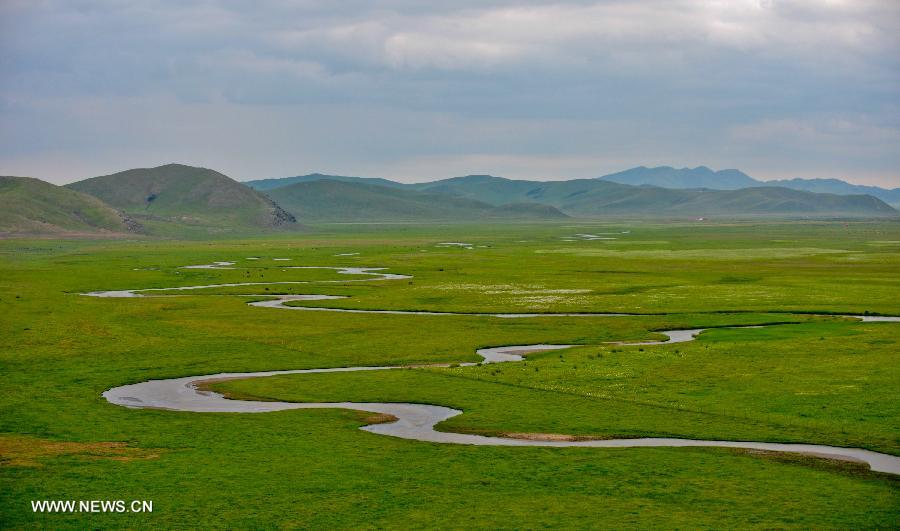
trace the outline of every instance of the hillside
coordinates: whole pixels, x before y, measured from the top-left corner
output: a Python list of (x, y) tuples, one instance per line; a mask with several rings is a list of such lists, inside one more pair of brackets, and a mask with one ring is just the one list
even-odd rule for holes
[(819, 194), (776, 187), (761, 187), (727, 191), (707, 190), (671, 190), (654, 187), (632, 187), (632, 190), (620, 189), (597, 191), (569, 199), (559, 206), (566, 212), (575, 212), (584, 216), (616, 214), (621, 215), (639, 214), (650, 215), (739, 217), (744, 216), (780, 216), (787, 217), (856, 216), (873, 217), (898, 215), (897, 211), (875, 197), (861, 195), (843, 196), (831, 194)]
[(495, 205), (500, 205), (515, 202), (530, 201), (526, 193), (541, 183), (537, 181), (526, 181), (514, 180), (488, 175), (470, 175), (461, 177), (456, 177), (432, 182), (413, 184), (408, 186), (423, 191), (453, 195), (480, 201)]
[(337, 181), (352, 182), (364, 184), (373, 184), (391, 187), (403, 187), (407, 185), (381, 178), (373, 178), (329, 175), (318, 173), (313, 173), (308, 175), (280, 178), (275, 178), (247, 181), (243, 183), (251, 188), (261, 191), (265, 191), (302, 182), (308, 182), (327, 179), (328, 180)]
[(564, 181), (518, 181), (489, 176), (468, 176), (417, 185), (426, 191), (495, 204), (519, 202), (529, 202), (550, 205), (571, 216), (592, 217), (608, 215), (673, 216), (817, 216), (843, 215), (856, 216), (896, 216), (898, 212), (877, 198), (862, 195), (846, 196), (830, 194), (820, 194), (777, 187), (760, 187), (726, 191), (702, 189), (669, 189), (653, 186), (636, 186), (621, 184), (601, 179), (583, 179)]
[(566, 218), (565, 214), (550, 206), (531, 203), (527, 204), (495, 206), (479, 201), (436, 193), (430, 193), (355, 182), (320, 179), (272, 189), (267, 192), (274, 200), (303, 219), (317, 221), (466, 221), (476, 219), (553, 219)]
[(779, 187), (811, 192), (844, 195), (870, 195), (892, 205), (900, 205), (900, 188), (888, 189), (878, 187), (852, 184), (838, 179), (796, 179), (764, 181), (757, 180), (738, 170), (733, 169), (714, 171), (706, 167), (676, 169), (668, 166), (649, 168), (642, 166), (600, 177), (599, 179), (622, 184), (659, 186), (665, 188), (678, 189), (707, 188), (717, 190), (733, 190), (754, 187)]
[(667, 166), (649, 168), (641, 166), (623, 171), (603, 176), (600, 179), (617, 183), (637, 186), (642, 185), (648, 185), (674, 189), (697, 188), (707, 188), (723, 190), (732, 190), (761, 185), (760, 182), (735, 169), (730, 169), (714, 171), (707, 167), (685, 168), (678, 169)]
[(266, 196), (214, 170), (177, 164), (170, 164), (156, 168), (127, 170), (119, 173), (89, 179), (67, 185), (71, 189), (92, 195), (148, 225), (156, 232), (175, 230), (182, 228), (203, 228), (213, 232), (226, 231), (248, 231), (295, 226), (296, 219)]
[(0, 177), (0, 234), (11, 235), (47, 234), (58, 235), (99, 235), (120, 234), (139, 230), (139, 226), (122, 214), (96, 198), (80, 192), (48, 183), (38, 179), (23, 177)]
[(761, 184), (769, 186), (777, 186), (820, 193), (843, 194), (865, 194), (870, 195), (894, 206), (900, 205), (900, 188), (887, 189), (874, 186), (856, 185), (837, 179), (796, 179), (769, 181)]

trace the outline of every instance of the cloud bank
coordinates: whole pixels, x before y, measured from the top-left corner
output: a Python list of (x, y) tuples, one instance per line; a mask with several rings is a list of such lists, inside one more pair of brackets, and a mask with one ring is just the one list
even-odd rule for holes
[(544, 179), (590, 177), (636, 165), (738, 167), (759, 178), (836, 177), (858, 182), (900, 187), (900, 2), (858, 0), (671, 0), (580, 2), (467, 1), (431, 3), (391, 0), (333, 2), (304, 0), (218, 1), (6, 0), (0, 10), (0, 173), (38, 176), (59, 183), (133, 167), (176, 161), (216, 168), (241, 179), (291, 175), (313, 171), (384, 176), (412, 182), (475, 172)]

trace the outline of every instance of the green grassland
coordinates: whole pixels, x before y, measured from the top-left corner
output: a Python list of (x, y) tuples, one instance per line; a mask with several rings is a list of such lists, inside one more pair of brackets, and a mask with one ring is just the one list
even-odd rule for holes
[[(478, 433), (554, 433), (596, 437), (653, 436), (803, 442), (862, 447), (900, 456), (900, 323), (863, 323), (838, 316), (849, 313), (900, 314), (900, 224), (887, 222), (819, 222), (662, 225), (638, 222), (587, 224), (570, 221), (554, 223), (474, 225), (328, 225), (304, 233), (259, 239), (192, 242), (148, 240), (124, 241), (0, 240), (0, 528), (286, 527), (600, 527), (891, 528), (900, 512), (900, 484), (895, 476), (873, 473), (854, 463), (721, 449), (577, 449), (466, 447), (394, 439), (360, 431), (366, 415), (347, 411), (315, 410), (258, 414), (199, 414), (127, 409), (109, 404), (99, 395), (110, 387), (152, 379), (233, 371), (477, 361), (477, 347), (542, 343), (579, 344), (570, 350), (532, 354), (524, 364), (285, 376), (216, 384), (230, 394), (280, 400), (398, 401), (440, 404), (464, 410), (437, 429)], [(249, 307), (245, 303), (270, 293), (317, 293), (349, 296), (345, 299), (294, 304), (354, 308), (473, 312), (628, 312), (635, 316), (508, 319), (483, 316), (382, 315), (291, 311)], [(30, 499), (153, 499), (153, 514), (32, 514)], [(86, 291), (305, 280), (340, 282), (205, 289), (164, 297), (101, 299), (78, 295)], [(689, 344), (618, 347), (604, 342), (660, 338), (659, 329), (714, 327)], [(329, 270), (285, 268), (300, 266), (386, 267), (413, 279), (367, 282)], [(577, 234), (624, 233), (615, 240), (563, 241)], [(220, 260), (237, 261), (236, 269), (179, 269)], [(439, 247), (440, 242), (471, 242), (473, 249)], [(778, 327), (734, 329), (727, 326), (770, 323)]]

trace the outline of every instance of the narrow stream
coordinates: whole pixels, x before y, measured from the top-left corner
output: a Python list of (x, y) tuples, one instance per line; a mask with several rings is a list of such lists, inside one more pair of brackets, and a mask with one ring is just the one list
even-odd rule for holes
[[(873, 471), (900, 474), (900, 457), (861, 449), (808, 444), (657, 438), (557, 441), (493, 437), (437, 431), (434, 425), (464, 412), (443, 406), (408, 403), (361, 403), (349, 402), (305, 403), (231, 400), (218, 393), (198, 390), (203, 383), (232, 379), (244, 379), (290, 374), (390, 370), (403, 368), (399, 366), (372, 366), (236, 373), (223, 373), (144, 382), (112, 388), (102, 394), (111, 403), (130, 408), (151, 408), (190, 412), (262, 413), (298, 409), (340, 408), (392, 415), (397, 421), (363, 426), (362, 430), (381, 435), (434, 443), (501, 446), (620, 448), (637, 447), (721, 447), (797, 453), (867, 463)], [(630, 314), (563, 313), (551, 314), (512, 313), (508, 314), (476, 314), (382, 310), (364, 310), (285, 306), (288, 301), (312, 301), (345, 298), (331, 295), (275, 295), (276, 299), (248, 303), (252, 306), (296, 310), (360, 313), (435, 315), (477, 315), (510, 318), (524, 318), (548, 316), (565, 317), (612, 317)], [(527, 353), (568, 348), (573, 345), (542, 345), (485, 348), (477, 351), (486, 363), (519, 362)], [(294, 282), (260, 282), (91, 292), (83, 295), (99, 297), (143, 297), (145, 292), (278, 284), (301, 284), (344, 281), (298, 281)], [(663, 341), (619, 342), (615, 344), (650, 345), (693, 341), (705, 328), (661, 331), (668, 339)], [(408, 279), (412, 277), (379, 272), (384, 268), (359, 268), (321, 267), (336, 270), (341, 274), (370, 276), (360, 281)], [(864, 316), (847, 316), (870, 322), (899, 322), (900, 317)], [(210, 269), (230, 268), (231, 262), (218, 262), (210, 265), (186, 267)], [(308, 266), (296, 266), (292, 269), (319, 268)]]

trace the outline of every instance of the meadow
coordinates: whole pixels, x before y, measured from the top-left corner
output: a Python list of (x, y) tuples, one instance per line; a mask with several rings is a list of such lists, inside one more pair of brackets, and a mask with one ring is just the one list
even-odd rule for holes
[[(548, 343), (577, 345), (570, 349), (529, 355), (525, 363), (287, 376), (220, 382), (213, 388), (236, 398), (293, 401), (372, 401), (440, 404), (465, 411), (438, 426), (440, 430), (494, 435), (547, 434), (599, 438), (656, 436), (811, 443), (858, 447), (900, 456), (900, 323), (869, 323), (841, 317), (847, 314), (900, 315), (900, 223), (823, 221), (706, 223), (568, 222), (530, 224), (325, 225), (297, 234), (235, 240), (0, 240), (0, 528), (283, 527), (397, 528), (402, 527), (738, 527), (742, 528), (895, 527), (900, 513), (900, 479), (853, 463), (795, 455), (708, 448), (581, 449), (469, 447), (395, 439), (360, 431), (368, 415), (342, 410), (312, 410), (257, 414), (205, 414), (121, 408), (100, 397), (110, 387), (154, 379), (227, 372), (331, 367), (475, 362), (478, 347)], [(635, 315), (512, 319), (473, 315), (398, 315), (292, 311), (249, 307), (246, 302), (284, 293), (343, 295), (343, 299), (288, 304), (322, 307), (472, 313), (620, 312)], [(34, 514), (30, 500), (153, 499), (153, 514)], [(239, 283), (312, 282), (154, 292), (154, 297), (107, 299), (81, 296), (81, 292)], [(362, 282), (328, 269), (293, 269), (288, 266), (382, 267), (411, 279)], [(660, 330), (709, 327), (695, 342), (666, 345), (616, 345), (609, 342), (661, 339)], [(217, 261), (234, 261), (234, 269), (183, 269)]]

